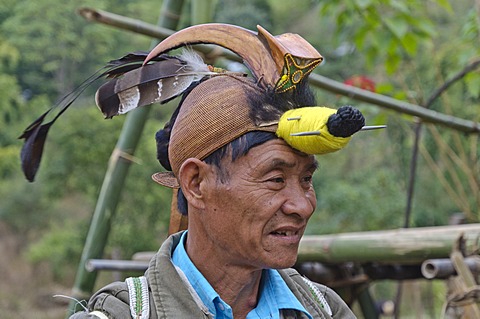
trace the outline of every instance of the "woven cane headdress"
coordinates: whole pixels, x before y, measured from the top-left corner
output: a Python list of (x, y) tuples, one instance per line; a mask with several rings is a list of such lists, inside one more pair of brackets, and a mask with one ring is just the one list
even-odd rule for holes
[[(166, 158), (160, 161), (164, 167), (172, 172), (154, 174), (153, 179), (168, 187), (179, 187), (175, 177), (184, 160), (191, 157), (202, 159), (245, 133), (252, 131), (265, 131), (274, 132), (293, 147), (308, 154), (320, 154), (335, 151), (345, 146), (352, 135), (364, 127), (365, 122), (361, 113), (348, 105), (337, 110), (315, 106), (310, 98), (306, 79), (313, 69), (321, 63), (323, 58), (307, 41), (298, 35), (289, 33), (273, 36), (261, 27), (255, 32), (236, 26), (224, 24), (203, 24), (184, 29), (165, 39), (148, 54), (137, 52), (111, 62), (95, 76), (88, 80), (60, 105), (60, 112), (49, 122), (43, 123), (51, 109), (30, 125), (21, 136), (25, 141), (21, 156), (23, 170), (28, 180), (33, 181), (40, 162), (44, 144), (49, 128), (91, 82), (105, 76), (112, 79), (99, 88), (96, 95), (96, 103), (107, 118), (127, 112), (137, 107), (157, 102), (164, 103), (184, 93), (184, 97), (169, 123), (157, 135), (166, 148)], [(251, 73), (251, 77), (214, 68), (205, 64), (199, 56), (189, 51), (179, 56), (169, 56), (164, 53), (173, 49), (199, 43), (217, 44), (232, 51), (240, 56)]]

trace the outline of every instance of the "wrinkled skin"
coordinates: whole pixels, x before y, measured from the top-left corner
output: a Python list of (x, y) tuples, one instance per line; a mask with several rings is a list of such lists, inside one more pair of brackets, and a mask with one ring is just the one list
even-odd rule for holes
[[(314, 157), (295, 151), (281, 139), (265, 142), (261, 147), (254, 147), (244, 156), (231, 163), (228, 157), (222, 163), (229, 175), (225, 183), (218, 181), (216, 168), (210, 166), (199, 188), (202, 196), (203, 204), (201, 211), (194, 216), (191, 212), (189, 217), (200, 221), (200, 227), (190, 228), (189, 238), (196, 237), (195, 246), (202, 247), (225, 265), (235, 265), (254, 269), (273, 268), (284, 268), (292, 266), (296, 260), (299, 241), (303, 234), (307, 223), (316, 206), (316, 198), (311, 181), (316, 165)], [(195, 233), (198, 228), (201, 232)]]

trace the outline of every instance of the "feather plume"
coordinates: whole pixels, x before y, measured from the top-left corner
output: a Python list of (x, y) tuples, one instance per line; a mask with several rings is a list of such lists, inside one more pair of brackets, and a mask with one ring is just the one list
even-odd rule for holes
[(193, 51), (186, 50), (178, 57), (166, 57), (161, 61), (143, 66), (129, 72), (125, 73), (120, 77), (116, 77), (99, 88), (96, 94), (96, 103), (107, 119), (119, 114), (124, 114), (138, 107), (147, 105), (159, 102), (164, 103), (176, 97), (181, 94), (193, 83), (200, 80), (205, 76), (214, 74), (203, 61), (199, 55)]
[(201, 57), (201, 56), (194, 51), (189, 49), (184, 49), (178, 59), (185, 61), (185, 71), (194, 74), (196, 71), (198, 74), (194, 80), (195, 81), (199, 81), (205, 74), (209, 74), (210, 70)]
[[(183, 92), (191, 83), (212, 72), (205, 73), (209, 67), (203, 67), (197, 58), (190, 58), (189, 62), (165, 55), (159, 55), (150, 60), (148, 64), (142, 66), (149, 52), (138, 51), (130, 53), (118, 59), (109, 61), (107, 65), (97, 71), (28, 126), (19, 138), (25, 140), (20, 155), (22, 169), (28, 181), (33, 182), (41, 161), (48, 132), (57, 119), (68, 109), (84, 90), (94, 82), (102, 78), (108, 78), (113, 79), (104, 85), (114, 88), (116, 83), (121, 79), (119, 86), (123, 86), (125, 92), (120, 94), (121, 98), (114, 95), (105, 97), (100, 93), (100, 99), (107, 101), (106, 111), (102, 110), (107, 118), (125, 112), (134, 107), (145, 105), (158, 101), (164, 102), (175, 97)], [(123, 99), (125, 107), (119, 112), (119, 104), (115, 102)], [(146, 76), (154, 79), (156, 77), (157, 81), (146, 81), (141, 76)], [(176, 70), (185, 75), (189, 74), (194, 76), (177, 76)], [(166, 87), (172, 88), (169, 95), (164, 92)], [(162, 85), (157, 84), (158, 79), (162, 79)], [(137, 89), (145, 94), (135, 94)], [(163, 92), (160, 99), (158, 91)], [(195, 69), (202, 69), (195, 74)], [(196, 66), (190, 68), (190, 64)], [(132, 83), (128, 84), (129, 78)]]

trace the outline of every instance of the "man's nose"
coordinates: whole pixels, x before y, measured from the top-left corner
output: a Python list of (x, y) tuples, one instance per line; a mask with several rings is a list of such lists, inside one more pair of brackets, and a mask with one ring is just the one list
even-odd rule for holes
[(316, 199), (315, 192), (311, 189), (307, 190), (298, 184), (299, 185), (293, 185), (285, 189), (285, 201), (282, 207), (284, 213), (289, 214), (296, 214), (303, 218), (309, 218), (313, 213), (316, 207)]

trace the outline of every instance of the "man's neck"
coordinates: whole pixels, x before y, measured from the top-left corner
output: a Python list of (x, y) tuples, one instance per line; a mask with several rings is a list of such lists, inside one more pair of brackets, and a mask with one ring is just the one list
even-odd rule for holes
[(248, 313), (257, 306), (262, 271), (246, 272), (238, 271), (238, 269), (228, 269), (233, 267), (226, 267), (227, 271), (223, 274), (216, 273), (204, 274), (205, 277), (220, 296), (232, 309), (235, 318), (245, 318)]
[(262, 273), (262, 269), (255, 269), (247, 268), (237, 265), (226, 264), (214, 254), (212, 250), (196, 247), (194, 242), (190, 242), (187, 236), (187, 242), (186, 249), (190, 259), (223, 300), (232, 308), (234, 318), (245, 318), (248, 313), (257, 306), (258, 296)]

